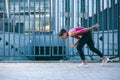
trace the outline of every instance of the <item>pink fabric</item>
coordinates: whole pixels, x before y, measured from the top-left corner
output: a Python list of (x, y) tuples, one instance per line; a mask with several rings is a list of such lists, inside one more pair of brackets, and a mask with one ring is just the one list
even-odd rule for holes
[[(77, 30), (75, 31), (83, 30), (85, 28), (83, 27), (77, 27), (75, 28), (71, 28)], [(80, 35), (76, 35), (76, 36), (73, 37), (78, 39)], [(71, 30), (72, 29), (68, 30), (67, 34), (70, 30)]]
[(84, 29), (83, 27), (75, 27), (77, 28), (72, 28), (75, 29), (77, 31)]
[[(84, 27), (75, 27), (77, 28), (71, 28), (74, 29), (77, 31), (84, 29)], [(68, 33), (71, 29), (67, 31)]]

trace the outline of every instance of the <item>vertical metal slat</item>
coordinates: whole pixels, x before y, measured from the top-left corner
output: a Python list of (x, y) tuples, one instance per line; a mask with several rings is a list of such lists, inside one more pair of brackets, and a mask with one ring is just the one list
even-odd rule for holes
[(109, 25), (110, 27), (109, 22), (109, 0), (107, 0), (107, 49), (108, 47), (107, 51), (107, 55), (109, 55), (109, 32), (110, 34), (109, 29)]
[[(41, 11), (40, 0), (39, 3), (39, 33), (40, 31), (40, 26), (41, 28), (40, 24), (41, 25), (40, 21), (41, 23)], [(38, 49), (39, 47), (39, 51), (38, 55), (41, 55), (41, 50), (40, 52), (41, 48), (39, 44)], [(40, 45), (40, 43), (41, 37), (40, 39), (41, 34), (40, 36), (39, 34), (39, 41), (38, 39)]]
[(13, 50), (14, 57), (16, 52), (15, 49), (15, 22), (16, 24), (15, 20), (16, 22), (15, 10), (15, 0), (13, 0), (13, 8), (14, 6), (13, 11), (14, 9), (13, 14), (13, 39), (14, 51)]
[[(98, 0), (96, 0), (96, 10), (97, 18), (96, 16), (97, 20), (97, 23), (99, 23), (99, 18), (100, 6), (100, 1)], [(99, 27), (97, 30), (97, 46), (99, 50)]]
[(112, 15), (111, 14), (112, 18), (111, 20), (112, 20), (111, 24), (112, 34), (112, 54), (110, 55), (114, 55), (114, 49), (115, 51), (114, 46), (115, 48), (114, 44), (115, 46), (114, 39), (114, 26), (113, 28), (114, 24), (114, 4), (115, 4), (113, 0), (111, 0), (111, 9), (112, 13), (111, 11)]
[(33, 52), (34, 50), (33, 54), (35, 57), (35, 21), (36, 23), (35, 18), (35, 13), (36, 15), (35, 10), (35, 0), (32, 2), (34, 7), (32, 13), (33, 11), (33, 23), (32, 30), (33, 28), (32, 33), (32, 37), (33, 39), (32, 38), (33, 42)]
[(120, 60), (120, 8), (119, 10), (120, 6), (120, 0), (118, 0), (118, 4), (117, 8), (118, 14), (118, 52), (119, 62)]
[(3, 2), (4, 6), (3, 4), (4, 8), (3, 6), (3, 56), (5, 57), (6, 56), (5, 53), (6, 53), (5, 46), (5, 0)]
[(104, 20), (104, 11), (103, 13), (104, 9), (104, 0), (102, 0), (102, 20), (101, 24), (102, 30), (102, 40), (103, 38), (102, 43), (102, 52), (104, 55), (104, 49), (105, 51), (104, 44), (104, 25), (105, 27)]
[[(96, 1), (92, 0), (92, 24), (91, 22), (92, 25), (95, 24), (95, 19), (94, 15), (95, 11), (93, 10), (95, 10), (94, 6), (95, 8), (94, 4), (95, 2)], [(93, 37), (92, 37), (94, 40), (94, 35), (93, 34), (95, 33), (92, 32)], [(92, 55), (94, 55), (94, 52), (92, 52)]]

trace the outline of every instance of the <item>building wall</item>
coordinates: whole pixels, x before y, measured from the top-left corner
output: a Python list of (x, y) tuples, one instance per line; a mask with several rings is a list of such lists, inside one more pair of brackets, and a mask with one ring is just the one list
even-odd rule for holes
[[(99, 29), (91, 31), (93, 32), (93, 38), (95, 42), (95, 46), (103, 53), (108, 56), (116, 56), (118, 53), (117, 37), (118, 33), (117, 31), (118, 27), (118, 14), (115, 13), (118, 13), (119, 8), (117, 4), (117, 1), (111, 3), (112, 0), (111, 0), (104, 2), (93, 0), (91, 2), (88, 0), (10, 0), (12, 1), (7, 0), (5, 0), (9, 2), (8, 3), (7, 5), (5, 1), (2, 1), (1, 3), (5, 4), (0, 6), (0, 34), (1, 32), (0, 37), (2, 40), (0, 40), (0, 50), (0, 54), (2, 57), (6, 57), (12, 60), (14, 59), (13, 56), (16, 59), (23, 59), (22, 57), (18, 57), (16, 58), (16, 56), (23, 56), (25, 60), (26, 59), (35, 59), (36, 56), (63, 56), (62, 59), (71, 59), (75, 60), (76, 59), (80, 59), (78, 54), (76, 48), (69, 48), (68, 44), (76, 41), (75, 40), (69, 37), (67, 40), (63, 40), (59, 38), (58, 34), (61, 28), (69, 29), (75, 27), (87, 27), (91, 26), (96, 23), (98, 23), (101, 25)], [(92, 59), (89, 57), (94, 54), (93, 52), (89, 51), (87, 46), (85, 45), (84, 49), (85, 55), (89, 56), (88, 59)], [(103, 3), (107, 5), (103, 6)], [(11, 46), (15, 47), (11, 49)], [(91, 4), (89, 3), (93, 4), (95, 5), (89, 5)], [(7, 43), (9, 45), (6, 45), (6, 41)], [(100, 3), (100, 5), (96, 4)], [(16, 48), (18, 49), (16, 52)]]

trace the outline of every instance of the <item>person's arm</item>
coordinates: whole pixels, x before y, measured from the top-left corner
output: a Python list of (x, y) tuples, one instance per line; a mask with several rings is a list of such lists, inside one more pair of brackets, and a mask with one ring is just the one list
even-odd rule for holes
[(85, 33), (89, 31), (88, 28), (84, 28), (84, 29), (77, 31), (74, 29), (70, 30), (69, 32), (69, 36), (73, 37), (77, 35), (83, 35), (81, 34)]
[(73, 37), (77, 35), (81, 35), (91, 30), (99, 27), (99, 24), (96, 24), (88, 28), (85, 28), (81, 30), (77, 31), (74, 29), (70, 30), (69, 32), (69, 36), (72, 36)]
[(77, 45), (80, 39), (76, 39), (76, 42), (74, 43), (69, 44), (70, 47), (73, 47)]
[(81, 38), (75, 40), (77, 41), (74, 43), (75, 47), (78, 43), (80, 39)]

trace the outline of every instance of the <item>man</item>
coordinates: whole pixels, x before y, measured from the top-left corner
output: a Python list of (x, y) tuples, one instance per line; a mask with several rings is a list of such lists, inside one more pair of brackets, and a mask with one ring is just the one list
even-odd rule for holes
[(106, 58), (99, 50), (94, 47), (94, 43), (92, 37), (91, 31), (89, 30), (95, 29), (99, 27), (99, 24), (96, 24), (88, 28), (81, 27), (75, 28), (73, 28), (67, 31), (65, 29), (61, 29), (60, 34), (59, 32), (59, 36), (63, 39), (67, 39), (68, 36), (75, 38), (76, 38), (77, 41), (74, 43), (69, 44), (70, 47), (72, 47), (76, 46), (76, 48), (78, 51), (81, 58), (82, 62), (79, 66), (79, 67), (82, 66), (88, 66), (86, 61), (84, 53), (82, 49), (85, 44), (87, 44), (91, 51), (95, 52), (96, 54), (102, 58), (102, 64), (100, 65), (103, 65), (109, 61), (109, 58)]

